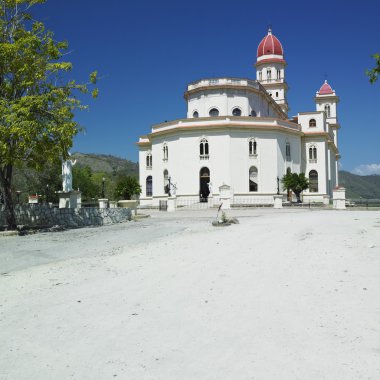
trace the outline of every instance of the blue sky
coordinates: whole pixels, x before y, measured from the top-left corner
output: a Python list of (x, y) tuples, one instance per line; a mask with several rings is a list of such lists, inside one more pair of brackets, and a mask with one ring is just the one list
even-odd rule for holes
[(255, 78), (254, 64), (258, 44), (265, 35), (269, 24), (283, 45), (287, 62), (286, 79), (290, 88), (288, 98), (291, 109), (288, 116), (315, 109), (313, 98), (326, 77), (340, 98), (338, 119), (340, 123), (339, 142), (342, 169), (364, 174), (380, 173), (380, 82), (370, 86), (364, 71), (375, 63), (370, 54), (380, 51), (380, 30), (379, 26), (380, 2), (364, 0), (359, 2), (327, 1), (280, 1), (262, 2), (245, 0), (225, 1), (194, 0), (190, 2), (169, 0), (110, 0), (106, 2), (98, 0), (48, 0), (46, 4), (34, 7), (34, 17), (45, 22), (48, 29), (54, 31), (57, 39), (70, 41), (70, 53), (66, 58), (74, 63), (72, 78), (85, 82), (89, 73), (96, 69), (102, 79), (99, 83), (100, 94), (98, 100), (86, 99), (90, 109), (77, 115), (77, 120), (86, 128), (86, 132), (76, 137), (72, 151), (111, 154), (137, 161), (138, 154), (135, 143), (139, 136), (150, 132), (151, 125), (167, 120), (186, 117), (186, 105), (183, 96), (187, 83), (204, 77), (227, 76)]

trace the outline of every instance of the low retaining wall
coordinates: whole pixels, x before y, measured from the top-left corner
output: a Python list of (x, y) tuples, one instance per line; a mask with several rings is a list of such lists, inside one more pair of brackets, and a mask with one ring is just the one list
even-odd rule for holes
[[(117, 223), (132, 220), (131, 210), (127, 208), (111, 208), (104, 209), (94, 208), (77, 208), (79, 209), (54, 208), (47, 205), (31, 204), (27, 205), (15, 205), (16, 220), (18, 225), (24, 225), (30, 227), (51, 227), (57, 225), (74, 228), (88, 226), (98, 226)], [(6, 225), (4, 206), (0, 206), (0, 225)]]

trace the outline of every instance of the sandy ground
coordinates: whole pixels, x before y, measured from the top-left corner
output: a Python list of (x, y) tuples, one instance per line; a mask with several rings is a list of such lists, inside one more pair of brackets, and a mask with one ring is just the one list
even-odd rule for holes
[(380, 379), (380, 211), (344, 211), (251, 209), (228, 212), (239, 218), (240, 224), (222, 228), (211, 227), (213, 211), (181, 211), (174, 214), (155, 213), (148, 219), (106, 227), (37, 234), (23, 237), (0, 237), (0, 379), (206, 379)]

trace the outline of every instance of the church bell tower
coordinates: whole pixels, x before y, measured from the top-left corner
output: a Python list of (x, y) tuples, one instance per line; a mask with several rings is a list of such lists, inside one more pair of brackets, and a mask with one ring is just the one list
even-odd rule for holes
[(272, 33), (271, 27), (269, 28), (268, 33), (262, 40), (259, 45), (257, 50), (256, 75), (256, 79), (264, 86), (267, 91), (281, 108), (286, 115), (289, 110), (287, 99), (287, 93), (288, 87), (285, 78), (285, 72), (286, 62), (284, 58), (284, 51), (281, 42)]

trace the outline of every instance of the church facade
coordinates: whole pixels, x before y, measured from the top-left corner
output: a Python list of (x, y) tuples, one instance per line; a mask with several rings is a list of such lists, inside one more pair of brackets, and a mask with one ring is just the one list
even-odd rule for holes
[(270, 29), (257, 48), (256, 80), (241, 78), (211, 78), (198, 80), (189, 84), (184, 95), (187, 105), (187, 117), (155, 125), (148, 135), (141, 136), (137, 144), (139, 148), (139, 172), (142, 191), (139, 203), (144, 206), (156, 206), (170, 195), (175, 195), (178, 203), (219, 201), (221, 185), (229, 188), (232, 204), (269, 204), (274, 202), (274, 196), (279, 192), (286, 198), (290, 195), (283, 191), (279, 181), (286, 172), (304, 172), (309, 179), (310, 188), (303, 192), (304, 201), (329, 202), (333, 188), (338, 185), (338, 131), (340, 127), (337, 117), (337, 104), (340, 100), (326, 80), (315, 96), (315, 111), (298, 113), (293, 119), (288, 117), (287, 87), (285, 71), (286, 62), (282, 45)]

